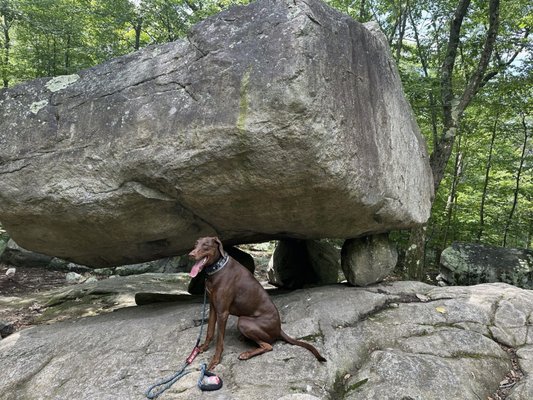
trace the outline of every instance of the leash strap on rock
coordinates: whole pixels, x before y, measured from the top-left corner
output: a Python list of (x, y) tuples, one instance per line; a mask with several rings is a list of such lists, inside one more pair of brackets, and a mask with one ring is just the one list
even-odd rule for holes
[(182, 369), (177, 372), (173, 375), (158, 382), (148, 388), (145, 394), (148, 399), (154, 399), (156, 398), (172, 386), (175, 382), (193, 371), (192, 370), (186, 371), (186, 367), (190, 364), (186, 362), (182, 368)]
[[(186, 371), (187, 366), (191, 364), (200, 352), (199, 344), (201, 340), (207, 305), (207, 289), (204, 289), (204, 295), (202, 317), (199, 334), (197, 339), (196, 344), (191, 353), (187, 358), (182, 368), (173, 375), (158, 382), (148, 388), (145, 394), (148, 399), (154, 399), (156, 398), (168, 389), (177, 381), (193, 371), (193, 370)], [(213, 373), (206, 371), (206, 364), (202, 364), (201, 369), (201, 375), (197, 386), (203, 391), (211, 391), (220, 389), (222, 386), (222, 380)]]

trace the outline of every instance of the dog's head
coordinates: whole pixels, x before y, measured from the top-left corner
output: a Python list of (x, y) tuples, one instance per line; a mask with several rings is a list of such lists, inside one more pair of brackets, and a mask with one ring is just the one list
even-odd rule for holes
[(204, 237), (197, 240), (194, 249), (189, 254), (189, 256), (196, 261), (190, 272), (190, 276), (193, 277), (197, 276), (204, 268), (213, 264), (218, 261), (219, 258), (225, 256), (225, 254), (222, 243), (218, 237)]

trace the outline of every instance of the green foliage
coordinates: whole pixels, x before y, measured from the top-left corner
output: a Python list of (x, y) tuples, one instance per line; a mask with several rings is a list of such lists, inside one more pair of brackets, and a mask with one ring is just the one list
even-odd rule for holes
[[(504, 228), (509, 216), (517, 183), (517, 175), (521, 161), (524, 142), (527, 138), (524, 166), (520, 178), (516, 211), (511, 222), (511, 240), (506, 244), (513, 247), (531, 247), (531, 226), (533, 214), (533, 146), (532, 137), (533, 119), (525, 118), (526, 132), (522, 123), (522, 116), (526, 113), (531, 113), (533, 102), (530, 90), (532, 83), (531, 77), (527, 78), (514, 76), (504, 79), (478, 99), (466, 115), (462, 125), (462, 135), (468, 135), (468, 141), (454, 151), (463, 153), (463, 169), (459, 182), (451, 230), (453, 234), (446, 243), (441, 243), (442, 248), (454, 240), (470, 241), (477, 240), (487, 244), (502, 245)], [(488, 179), (488, 187), (484, 214), (485, 222), (483, 232), (479, 236), (480, 220), (480, 207), (491, 138), (494, 129), (496, 134)], [(450, 167), (443, 189), (435, 202), (433, 216), (438, 226), (443, 227), (443, 215), (446, 205), (448, 190), (453, 172)], [(444, 239), (437, 236), (436, 241)]]
[(3, 86), (12, 85), (22, 81), (38, 77), (70, 74), (148, 45), (172, 41), (185, 36), (193, 24), (231, 5), (238, 4), (247, 4), (250, 0), (137, 0), (0, 0), (0, 27), (2, 32), (10, 34), (8, 40), (5, 35), (0, 36), (0, 75), (3, 79)]

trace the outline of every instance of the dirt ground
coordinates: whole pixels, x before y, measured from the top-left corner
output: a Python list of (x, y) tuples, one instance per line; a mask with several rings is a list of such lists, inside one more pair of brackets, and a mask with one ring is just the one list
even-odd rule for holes
[[(14, 277), (8, 277), (6, 273), (9, 267), (0, 263), (0, 297), (25, 297), (33, 294), (67, 285), (65, 272), (52, 271), (40, 268), (16, 267), (16, 271)], [(0, 305), (0, 323), (12, 325), (15, 330), (31, 326), (36, 324), (36, 318), (42, 313), (43, 309), (41, 305), (35, 303), (27, 307), (15, 310), (6, 308)]]
[(65, 272), (47, 270), (43, 268), (16, 267), (15, 276), (11, 278), (5, 275), (9, 267), (0, 263), (0, 296), (9, 297), (20, 297), (29, 294), (48, 290), (67, 285)]

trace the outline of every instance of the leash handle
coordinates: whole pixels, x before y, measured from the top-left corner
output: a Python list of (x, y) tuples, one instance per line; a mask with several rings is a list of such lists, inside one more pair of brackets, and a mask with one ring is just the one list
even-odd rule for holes
[(195, 346), (191, 353), (186, 360), (186, 363), (190, 365), (198, 355), (200, 352), (200, 348), (197, 346)]
[(217, 390), (221, 388), (223, 384), (222, 380), (215, 374), (207, 370), (207, 366), (204, 362), (201, 367), (201, 373), (197, 385), (201, 391), (212, 391)]

